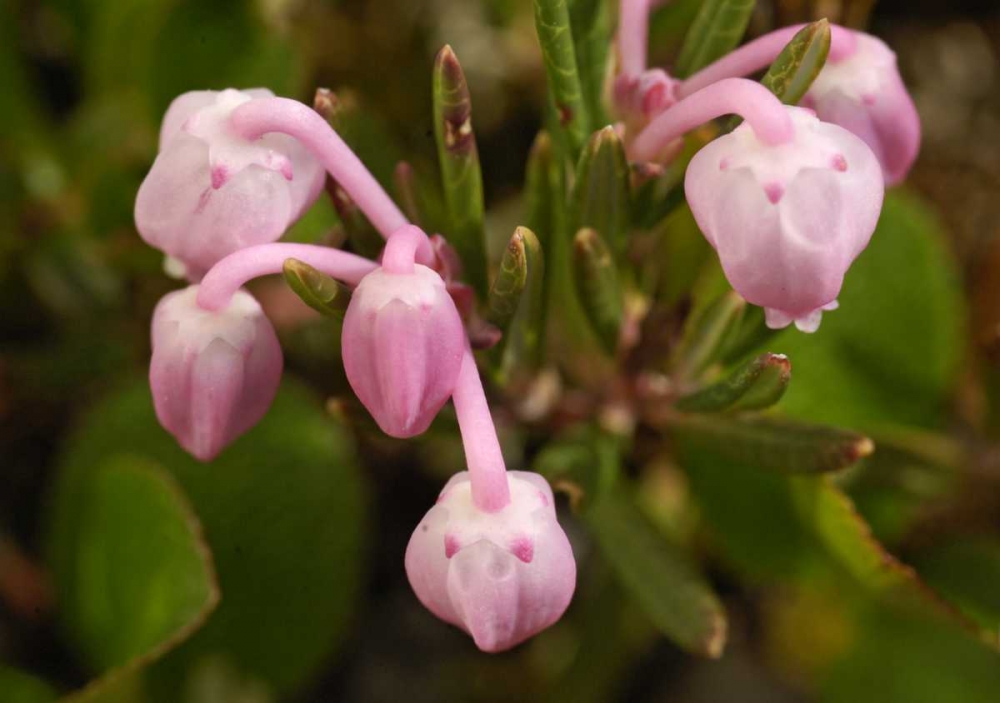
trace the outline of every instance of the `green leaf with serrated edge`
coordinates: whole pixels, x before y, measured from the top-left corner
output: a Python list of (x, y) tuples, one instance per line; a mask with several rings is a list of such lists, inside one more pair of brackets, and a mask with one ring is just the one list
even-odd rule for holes
[(185, 641), (202, 626), (220, 600), (214, 565), (198, 519), (174, 478), (157, 463), (139, 455), (120, 453), (108, 457), (85, 476), (61, 477), (54, 505), (55, 539), (59, 556), (53, 564), (65, 625), (79, 649), (102, 676), (72, 697), (76, 700), (130, 699), (139, 686), (140, 672)]
[(146, 379), (138, 379), (90, 409), (63, 449), (48, 554), (58, 582), (76, 557), (70, 528), (78, 502), (74, 498), (107, 458), (123, 452), (144, 457), (168, 469), (179, 482), (205, 528), (224, 598), (204, 627), (147, 672), (152, 684), (170, 700), (181, 700), (178, 691), (194, 664), (207, 653), (223, 653), (244, 673), (267, 682), (280, 696), (314, 675), (342, 641), (346, 626), (357, 609), (363, 554), (364, 516), (361, 480), (347, 434), (327, 417), (319, 398), (286, 378), (267, 415), (208, 465), (192, 459), (157, 422)]
[[(329, 174), (326, 179), (326, 189), (349, 240), (353, 251), (368, 258), (378, 258), (386, 241), (358, 207), (351, 197)], [(353, 99), (340, 99), (331, 89), (320, 88), (315, 92), (313, 107), (343, 139), (349, 131), (349, 123), (358, 120), (358, 106)]]
[(613, 127), (609, 126), (593, 133), (581, 155), (577, 169), (573, 192), (573, 230), (578, 231), (584, 227), (595, 229), (614, 253), (615, 261), (620, 265), (623, 261), (628, 242), (630, 206), (630, 176), (623, 141)]
[(471, 120), (471, 99), (463, 71), (451, 47), (446, 45), (437, 54), (433, 72), (433, 96), (435, 133), (444, 194), (448, 209), (451, 223), (447, 238), (457, 251), (462, 261), (466, 279), (482, 297), (486, 296), (488, 289), (484, 218), (483, 184), (477, 147)]
[(685, 78), (721, 57), (736, 47), (742, 39), (755, 5), (755, 0), (704, 0), (698, 14), (686, 35), (679, 55), (674, 67), (675, 76)]
[(582, 307), (605, 351), (613, 355), (618, 345), (624, 310), (623, 293), (616, 266), (610, 250), (596, 229), (584, 228), (577, 232), (573, 244), (573, 271), (577, 293)]
[(613, 68), (609, 60), (613, 43), (610, 10), (611, 3), (600, 0), (571, 0), (569, 7), (576, 59), (586, 106), (592, 125), (599, 125), (608, 123), (604, 102), (605, 83), (609, 76), (609, 69)]
[(693, 379), (718, 358), (736, 330), (746, 307), (746, 301), (733, 291), (728, 291), (700, 310), (694, 312), (685, 324), (681, 339), (671, 355), (670, 368), (675, 377), (682, 380)]
[(0, 664), (0, 700), (4, 703), (50, 703), (57, 700), (58, 695), (55, 689), (42, 679), (25, 672)]
[(286, 282), (295, 294), (305, 303), (315, 310), (329, 317), (342, 321), (351, 297), (349, 290), (333, 278), (319, 271), (306, 263), (294, 258), (285, 259), (283, 267), (283, 274)]
[(765, 469), (786, 473), (822, 473), (840, 470), (855, 463), (875, 450), (872, 441), (863, 435), (836, 428), (770, 417), (753, 418), (694, 414), (676, 414), (664, 419), (664, 424), (676, 442), (713, 451), (721, 457)]
[(585, 98), (578, 69), (567, 0), (534, 0), (535, 25), (545, 64), (549, 89), (553, 101), (561, 131), (565, 134), (570, 151), (570, 157), (575, 159), (582, 149), (590, 132), (590, 119), (586, 109)]
[(703, 656), (718, 658), (722, 653), (727, 637), (727, 619), (722, 605), (703, 576), (698, 572), (690, 557), (661, 537), (644, 519), (632, 500), (621, 491), (608, 491), (584, 514), (584, 518), (594, 536), (603, 556), (613, 568), (622, 586), (636, 601), (661, 632), (686, 651)]
[(686, 412), (717, 412), (725, 410), (749, 410), (766, 408), (778, 402), (786, 390), (791, 377), (791, 365), (786, 356), (778, 354), (766, 353), (753, 359), (737, 369), (725, 378), (697, 392), (679, 399), (676, 404), (677, 409)]
[(830, 49), (831, 33), (829, 23), (825, 18), (805, 26), (797, 33), (772, 64), (760, 82), (784, 103), (794, 105), (804, 96), (824, 66)]

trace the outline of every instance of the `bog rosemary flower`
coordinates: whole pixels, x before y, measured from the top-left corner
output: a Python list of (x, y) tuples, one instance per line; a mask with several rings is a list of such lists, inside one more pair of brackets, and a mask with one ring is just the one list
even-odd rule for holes
[(489, 652), (508, 650), (553, 624), (562, 616), (575, 591), (576, 567), (571, 546), (557, 520), (552, 491), (545, 479), (535, 473), (506, 471), (474, 360), (467, 350), (454, 396), (469, 471), (453, 476), (413, 534), (406, 551), (405, 566), (411, 586), (423, 604), (438, 617), (468, 632), (481, 650)]

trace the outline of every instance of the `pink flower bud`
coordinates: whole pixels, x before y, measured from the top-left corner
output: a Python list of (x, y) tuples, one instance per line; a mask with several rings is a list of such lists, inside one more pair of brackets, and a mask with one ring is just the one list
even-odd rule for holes
[(395, 437), (412, 437), (425, 431), (455, 387), (464, 351), (465, 337), (461, 319), (441, 277), (430, 268), (418, 264), (408, 273), (398, 273), (379, 268), (364, 277), (354, 292), (345, 317), (342, 340), (342, 356), (347, 377), (355, 393), (385, 433)]
[(177, 97), (164, 116), (160, 137), (160, 153), (136, 196), (135, 215), (136, 227), (145, 241), (182, 263), (189, 278), (196, 281), (221, 257), (247, 246), (275, 241), (314, 202), (323, 186), (325, 173), (319, 161), (295, 138), (274, 132), (251, 142), (232, 131), (228, 119), (235, 107), (254, 99), (272, 97), (272, 92), (260, 88), (244, 92), (230, 89), (222, 91), (196, 91)]
[(728, 281), (748, 302), (767, 308), (769, 326), (782, 327), (794, 321), (801, 330), (811, 332), (818, 327), (822, 310), (833, 307), (847, 269), (868, 243), (879, 216), (884, 190), (880, 164), (866, 144), (844, 128), (819, 121), (810, 110), (788, 107), (794, 126), (794, 137), (788, 142), (770, 146), (761, 142), (747, 123), (710, 143), (695, 155), (687, 170), (685, 187), (688, 203), (701, 230), (718, 253)]
[(511, 502), (498, 512), (483, 512), (474, 505), (468, 472), (453, 476), (413, 534), (406, 551), (405, 566), (411, 586), (422, 603), (438, 617), (468, 632), (482, 651), (498, 652), (515, 646), (555, 623), (566, 610), (575, 588), (576, 567), (570, 543), (557, 521), (551, 488), (541, 475), (527, 472), (507, 472)]
[(887, 186), (904, 180), (918, 153), (921, 137), (921, 125), (915, 106), (899, 74), (895, 53), (879, 38), (855, 31), (856, 51), (838, 61), (828, 61), (802, 101), (803, 106), (814, 108), (820, 119), (842, 126), (863, 139), (875, 154), (881, 164)]
[(170, 432), (187, 451), (200, 460), (209, 461), (230, 443), (257, 423), (268, 409), (277, 391), (282, 371), (282, 353), (273, 328), (255, 299), (245, 291), (237, 291), (227, 306), (214, 313), (199, 307), (196, 301), (199, 286), (193, 285), (185, 289), (169, 293), (157, 305), (152, 322), (152, 354), (150, 382), (156, 412), (161, 425)]

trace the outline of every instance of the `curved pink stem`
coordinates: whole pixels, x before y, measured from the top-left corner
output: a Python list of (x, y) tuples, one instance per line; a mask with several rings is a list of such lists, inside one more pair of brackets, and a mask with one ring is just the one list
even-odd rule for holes
[(650, 7), (650, 0), (621, 0), (619, 13), (618, 46), (620, 61), (620, 72), (625, 76), (637, 77), (646, 70), (648, 45), (648, 30)]
[(770, 146), (789, 142), (794, 137), (794, 127), (786, 108), (772, 93), (757, 82), (740, 78), (728, 78), (717, 82), (691, 95), (672, 106), (653, 119), (647, 127), (640, 132), (629, 148), (629, 158), (634, 161), (651, 161), (665, 145), (703, 123), (726, 114), (736, 114), (744, 118), (761, 141)]
[(381, 264), (383, 268), (390, 273), (398, 273), (403, 274), (412, 273), (414, 269), (414, 263), (418, 260), (426, 265), (432, 262), (435, 255), (429, 239), (421, 229), (414, 225), (408, 225), (391, 234), (383, 251)]
[(470, 479), (473, 501), (477, 508), (486, 512), (497, 512), (510, 503), (510, 493), (504, 460), (481, 380), (471, 351), (467, 345), (455, 389), (452, 396), (462, 437)]
[(252, 140), (269, 133), (284, 133), (296, 138), (319, 159), (326, 169), (351, 197), (385, 238), (408, 223), (407, 219), (358, 158), (321, 116), (303, 103), (286, 98), (269, 97), (251, 100), (235, 108), (230, 117), (231, 126), (239, 135)]
[[(800, 24), (783, 28), (764, 35), (742, 46), (694, 74), (680, 84), (677, 89), (678, 98), (683, 98), (723, 79), (748, 75), (770, 66), (787, 44), (806, 25)], [(857, 39), (853, 31), (838, 25), (831, 25), (831, 43), (828, 62), (835, 63), (852, 55), (856, 49)]]
[(264, 275), (281, 273), (286, 259), (291, 258), (299, 259), (319, 270), (352, 285), (357, 285), (363, 277), (378, 267), (376, 263), (362, 257), (336, 249), (315, 245), (287, 243), (271, 243), (244, 248), (224, 257), (213, 266), (201, 281), (197, 297), (197, 304), (205, 310), (218, 310), (228, 305), (234, 293), (251, 279)]

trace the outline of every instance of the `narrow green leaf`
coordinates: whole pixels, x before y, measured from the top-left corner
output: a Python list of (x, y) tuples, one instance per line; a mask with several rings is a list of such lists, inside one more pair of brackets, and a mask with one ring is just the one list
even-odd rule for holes
[(672, 354), (670, 364), (671, 369), (676, 378), (685, 381), (695, 378), (720, 356), (721, 351), (725, 349), (735, 331), (738, 327), (746, 306), (745, 300), (733, 291), (728, 291), (699, 311), (694, 312), (685, 324), (681, 339)]
[(608, 123), (604, 102), (605, 84), (610, 67), (609, 61), (610, 49), (613, 44), (611, 19), (609, 9), (612, 4), (601, 0), (570, 0), (569, 10), (576, 57), (584, 98), (591, 124), (596, 125)]
[(686, 78), (726, 54), (738, 45), (746, 29), (755, 5), (755, 0), (705, 0), (687, 33), (675, 66), (675, 74), (681, 78)]
[(291, 289), (301, 300), (315, 310), (325, 315), (342, 321), (350, 301), (350, 291), (336, 280), (299, 260), (291, 258), (285, 260), (283, 267), (284, 278)]
[(545, 304), (544, 291), (544, 263), (541, 248), (533, 232), (526, 227), (517, 227), (501, 260), (500, 268), (491, 288), (487, 308), (487, 320), (503, 332), (501, 339), (490, 351), (490, 358), (498, 374), (498, 382), (502, 384), (513, 374), (537, 368), (544, 327)]
[(566, 136), (572, 159), (580, 153), (590, 132), (590, 123), (577, 63), (567, 0), (534, 0), (535, 25), (547, 73), (548, 83), (560, 126)]
[(487, 305), (487, 321), (503, 331), (512, 320), (517, 310), (521, 294), (527, 282), (528, 266), (524, 231), (531, 231), (518, 227), (510, 239), (502, 257), (499, 268), (490, 288)]
[(598, 232), (590, 228), (583, 228), (576, 233), (573, 245), (573, 269), (576, 288), (583, 310), (593, 327), (604, 349), (612, 354), (617, 350), (624, 311), (623, 295), (616, 265), (607, 246)]
[(574, 231), (587, 226), (596, 230), (613, 251), (617, 262), (622, 263), (628, 243), (630, 204), (630, 175), (623, 142), (615, 129), (609, 126), (593, 133), (581, 155), (577, 169), (573, 195)]
[[(326, 188), (349, 240), (353, 251), (368, 258), (377, 258), (380, 254), (385, 242), (380, 234), (364, 215), (344, 189), (331, 177), (327, 175)], [(347, 130), (348, 122), (357, 118), (357, 104), (351, 100), (342, 100), (331, 90), (324, 88), (318, 88), (314, 97), (313, 107), (342, 137)]]
[(837, 471), (853, 464), (872, 453), (875, 445), (868, 437), (846, 430), (771, 417), (745, 418), (720, 415), (678, 414), (665, 419), (665, 426), (678, 443), (690, 449), (700, 449), (725, 459), (782, 473), (809, 474)]
[(824, 66), (830, 49), (831, 33), (829, 23), (825, 18), (805, 26), (797, 33), (772, 64), (760, 82), (786, 104), (796, 104), (805, 94)]
[(583, 513), (616, 485), (621, 471), (621, 460), (614, 438), (591, 427), (583, 426), (545, 445), (533, 461), (533, 470), (542, 475), (558, 490), (568, 494), (574, 511)]
[(682, 398), (676, 403), (677, 409), (687, 412), (716, 412), (726, 410), (749, 410), (765, 408), (778, 402), (786, 390), (791, 377), (791, 365), (787, 357), (779, 354), (766, 353), (751, 360), (720, 381), (697, 392)]
[(662, 538), (642, 516), (632, 501), (622, 493), (612, 491), (603, 496), (584, 516), (604, 557), (613, 568), (621, 583), (661, 631), (679, 646), (692, 653), (713, 658), (721, 657), (727, 638), (727, 619), (720, 601), (686, 554)]
[(447, 238), (461, 257), (468, 282), (485, 298), (488, 290), (482, 174), (471, 119), (471, 100), (465, 77), (457, 58), (450, 46), (446, 45), (439, 52), (436, 58), (433, 73), (434, 124), (443, 188), (452, 226)]
[(553, 206), (555, 199), (564, 197), (557, 191), (553, 171), (554, 156), (551, 136), (544, 130), (538, 133), (529, 152), (525, 178), (525, 197), (526, 205), (525, 220), (527, 227), (535, 233), (544, 250), (552, 234), (553, 222)]

